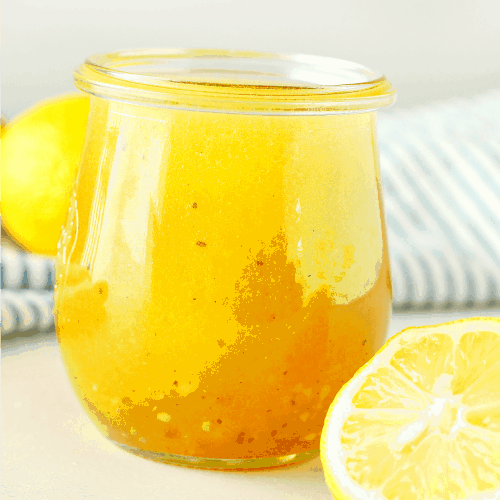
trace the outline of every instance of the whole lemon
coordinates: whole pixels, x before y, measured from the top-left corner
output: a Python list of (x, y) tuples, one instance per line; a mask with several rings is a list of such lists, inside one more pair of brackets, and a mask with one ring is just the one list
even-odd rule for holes
[(86, 95), (73, 93), (64, 95), (39, 103), (25, 112), (2, 128), (1, 155), (1, 174), (2, 222), (6, 229), (26, 250), (47, 255), (56, 255), (58, 241), (61, 228), (65, 221), (70, 201), (70, 196), (83, 147), (89, 108), (89, 99)]

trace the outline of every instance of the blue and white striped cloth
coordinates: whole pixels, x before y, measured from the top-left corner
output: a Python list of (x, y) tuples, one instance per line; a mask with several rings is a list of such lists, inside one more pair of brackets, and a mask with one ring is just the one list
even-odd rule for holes
[(53, 307), (53, 289), (55, 276), (53, 261), (39, 256), (18, 251), (11, 247), (1, 247), (1, 334), (5, 335), (15, 332), (21, 332), (33, 330), (44, 331), (54, 328)]
[(492, 91), (470, 99), (459, 99), (380, 115), (379, 132), (382, 176), (388, 226), (395, 309), (477, 307), (500, 306), (500, 91)]
[[(492, 91), (471, 99), (453, 100), (413, 109), (381, 113), (379, 117), (379, 141), (392, 273), (395, 310), (444, 309), (471, 307), (498, 307), (500, 303), (500, 91)], [(51, 329), (55, 325), (52, 315), (54, 274), (53, 261), (5, 248), (2, 253), (2, 335), (18, 331)]]

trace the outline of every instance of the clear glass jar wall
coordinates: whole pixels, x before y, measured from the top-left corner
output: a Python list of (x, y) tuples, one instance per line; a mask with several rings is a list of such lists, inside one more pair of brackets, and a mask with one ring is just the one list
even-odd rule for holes
[[(191, 81), (181, 72), (166, 77), (158, 68), (153, 72), (157, 85), (108, 74), (86, 79), (87, 90), (94, 88), (86, 144), (67, 222), (61, 238), (57, 266), (56, 312), (61, 352), (73, 387), (91, 418), (107, 437), (133, 452), (159, 460), (202, 467), (243, 468), (274, 466), (303, 459), (318, 449), (324, 416), (336, 392), (383, 343), (390, 313), (391, 293), (388, 257), (379, 182), (374, 103), (378, 95), (359, 96), (360, 90), (329, 92), (317, 84), (291, 85), (289, 73), (271, 84), (257, 71), (248, 84), (248, 69), (210, 71), (209, 93), (199, 100), (188, 86), (207, 87), (207, 68), (197, 69), (193, 57), (189, 69)], [(131, 57), (122, 54), (113, 58), (125, 64)], [(231, 53), (222, 61), (230, 66), (235, 54)], [(284, 109), (283, 103), (295, 102), (296, 109)], [(322, 99), (313, 98), (319, 87)], [(173, 99), (172, 80), (178, 92)]]

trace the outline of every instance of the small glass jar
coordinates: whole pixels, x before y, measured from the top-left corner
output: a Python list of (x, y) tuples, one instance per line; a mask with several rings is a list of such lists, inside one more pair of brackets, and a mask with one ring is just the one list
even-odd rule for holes
[(391, 288), (379, 175), (375, 111), (392, 103), (396, 93), (385, 78), (359, 65), (331, 58), (214, 50), (150, 50), (91, 56), (75, 73), (76, 86), (91, 95), (87, 137), (67, 221), (60, 240), (57, 263), (56, 316), (61, 353), (74, 390), (92, 420), (106, 436), (129, 451), (161, 461), (198, 467), (235, 469), (269, 467), (300, 461), (317, 452), (325, 414), (338, 389), (383, 345), (390, 315)]

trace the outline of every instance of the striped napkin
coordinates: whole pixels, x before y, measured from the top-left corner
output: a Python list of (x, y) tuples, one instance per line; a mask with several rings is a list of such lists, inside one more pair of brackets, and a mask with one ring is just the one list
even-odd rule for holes
[[(387, 218), (395, 310), (450, 309), (469, 307), (494, 307), (500, 305), (500, 91), (493, 91), (470, 99), (453, 100), (411, 109), (379, 113), (379, 135), (382, 178)], [(54, 274), (53, 261), (7, 248), (2, 248), (2, 335), (18, 331), (51, 329), (55, 325), (52, 314)]]
[(379, 133), (382, 177), (387, 219), (395, 309), (477, 307), (499, 306), (500, 302), (500, 89), (469, 99), (458, 99), (412, 109), (380, 114)]
[(34, 330), (43, 331), (54, 328), (53, 307), (53, 291), (55, 275), (53, 261), (37, 255), (29, 254), (19, 251), (11, 247), (1, 247), (1, 334), (5, 335), (14, 332), (22, 332)]

